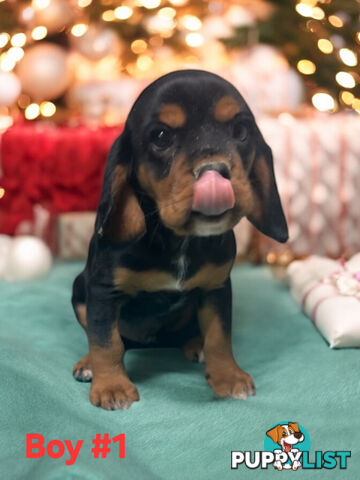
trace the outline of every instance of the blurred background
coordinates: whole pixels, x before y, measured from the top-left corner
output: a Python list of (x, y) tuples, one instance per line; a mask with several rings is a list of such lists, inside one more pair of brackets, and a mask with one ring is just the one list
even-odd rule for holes
[(241, 92), (254, 112), (264, 136), (273, 149), (279, 188), (290, 227), (290, 241), (284, 246), (279, 246), (259, 234), (244, 220), (237, 228), (239, 258), (285, 266), (294, 259), (316, 253), (335, 258), (342, 255), (347, 257), (360, 250), (360, 213), (358, 196), (360, 189), (360, 81), (358, 62), (360, 51), (360, 1), (356, 0), (240, 0), (236, 1), (206, 0), (0, 0), (0, 259), (6, 257), (12, 236), (26, 234), (41, 238), (54, 254), (65, 260), (85, 258), (101, 187), (104, 164), (111, 144), (120, 131), (132, 104), (142, 88), (159, 76), (176, 69), (197, 68), (213, 71), (231, 81)]

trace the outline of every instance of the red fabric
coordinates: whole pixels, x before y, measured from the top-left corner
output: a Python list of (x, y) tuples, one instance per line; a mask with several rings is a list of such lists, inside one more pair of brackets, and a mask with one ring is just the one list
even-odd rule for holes
[(34, 205), (41, 205), (46, 207), (52, 215), (63, 212), (95, 210), (98, 204), (102, 183), (103, 170), (108, 152), (114, 140), (121, 133), (122, 127), (102, 127), (94, 129), (85, 126), (71, 127), (54, 127), (33, 123), (17, 124), (5, 132), (1, 139), (1, 169), (0, 186), (5, 189), (5, 195), (0, 200), (0, 233), (14, 234), (17, 226), (24, 220), (34, 221)]

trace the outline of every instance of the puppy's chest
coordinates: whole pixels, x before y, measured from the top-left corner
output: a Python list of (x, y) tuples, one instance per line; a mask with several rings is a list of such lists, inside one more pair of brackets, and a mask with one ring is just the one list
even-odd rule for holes
[(230, 272), (232, 261), (219, 264), (210, 261), (200, 262), (187, 253), (180, 251), (177, 255), (157, 264), (148, 263), (144, 262), (144, 268), (131, 268), (131, 265), (127, 266), (120, 266), (114, 269), (113, 278), (115, 288), (129, 295), (134, 296), (141, 292), (155, 292), (162, 291), (187, 292), (197, 288), (208, 290), (218, 288), (223, 285)]

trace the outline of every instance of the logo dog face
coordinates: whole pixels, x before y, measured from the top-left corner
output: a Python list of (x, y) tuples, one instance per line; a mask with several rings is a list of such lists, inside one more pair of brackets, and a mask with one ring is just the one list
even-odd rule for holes
[(304, 441), (304, 434), (300, 431), (298, 423), (291, 423), (287, 423), (289, 424), (277, 425), (266, 433), (273, 441), (281, 446), (283, 451), (287, 453), (291, 450), (293, 446)]
[(104, 218), (100, 218), (103, 228), (110, 210), (118, 216), (118, 223), (125, 229), (124, 222), (132, 223), (126, 231), (133, 232), (135, 236), (144, 232), (145, 222), (134, 200), (141, 192), (153, 202), (163, 224), (179, 235), (217, 235), (229, 230), (245, 215), (264, 234), (282, 242), (288, 239), (287, 227), (278, 193), (274, 174), (271, 150), (265, 142), (247, 105), (237, 90), (229, 83), (216, 75), (203, 71), (185, 70), (163, 76), (146, 88), (135, 103), (128, 117), (123, 134), (114, 148), (114, 174), (112, 207), (107, 209)]

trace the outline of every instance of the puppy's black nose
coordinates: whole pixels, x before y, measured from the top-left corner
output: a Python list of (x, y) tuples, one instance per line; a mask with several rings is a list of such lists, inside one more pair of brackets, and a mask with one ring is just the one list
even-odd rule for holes
[(206, 171), (210, 170), (214, 170), (216, 171), (226, 179), (230, 179), (230, 172), (229, 168), (225, 163), (221, 162), (216, 162), (218, 163), (211, 163), (203, 165), (196, 171), (196, 178), (200, 178), (202, 174)]
[(300, 432), (295, 432), (294, 434), (295, 438), (300, 439), (301, 438), (303, 434)]

